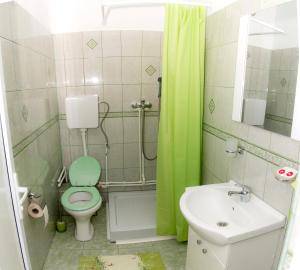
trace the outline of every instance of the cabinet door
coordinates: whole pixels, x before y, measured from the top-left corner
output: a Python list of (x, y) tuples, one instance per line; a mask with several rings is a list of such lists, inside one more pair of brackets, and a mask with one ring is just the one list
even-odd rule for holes
[(198, 236), (191, 230), (189, 230), (189, 239), (188, 244), (187, 259), (186, 270), (225, 270), (225, 267), (215, 255), (211, 249), (207, 246), (205, 241)]

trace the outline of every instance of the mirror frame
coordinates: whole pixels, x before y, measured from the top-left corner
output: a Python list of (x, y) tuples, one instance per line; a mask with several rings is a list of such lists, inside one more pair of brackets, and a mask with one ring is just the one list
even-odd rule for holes
[[(232, 120), (238, 122), (242, 122), (243, 101), (244, 97), (244, 90), (246, 69), (247, 55), (248, 45), (249, 35), (248, 37), (250, 22), (250, 15), (246, 15), (240, 18), (240, 22), (238, 42), (238, 46), (236, 66), (235, 80), (233, 101)], [(300, 78), (300, 64), (298, 56), (299, 69), (298, 67), (297, 80), (295, 93), (295, 99), (293, 117), (292, 125), (291, 134), (290, 138), (300, 141)], [(299, 49), (300, 41), (300, 24), (299, 13), (297, 15), (298, 46)], [(299, 4), (297, 0), (298, 10), (299, 11)]]

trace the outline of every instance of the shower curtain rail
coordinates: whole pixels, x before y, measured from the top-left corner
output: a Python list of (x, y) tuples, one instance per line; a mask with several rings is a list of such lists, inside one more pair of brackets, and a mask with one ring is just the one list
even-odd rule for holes
[(109, 14), (112, 9), (128, 8), (137, 7), (149, 7), (162, 6), (166, 4), (174, 4), (190, 6), (200, 6), (211, 7), (212, 5), (210, 0), (191, 1), (177, 0), (159, 0), (145, 1), (135, 0), (132, 0), (128, 1), (102, 1), (101, 4), (101, 8), (103, 23), (106, 23)]
[(275, 30), (272, 32), (260, 32), (250, 33), (251, 36), (255, 35), (259, 35), (274, 34), (284, 34), (285, 32), (284, 30), (269, 23), (268, 23), (256, 18), (254, 18), (252, 17), (254, 16), (250, 17), (250, 20), (261, 25), (270, 29)]

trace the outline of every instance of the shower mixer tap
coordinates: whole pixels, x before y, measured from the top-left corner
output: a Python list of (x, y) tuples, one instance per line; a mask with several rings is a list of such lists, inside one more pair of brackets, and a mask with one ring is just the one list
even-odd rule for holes
[(152, 103), (148, 102), (147, 103), (145, 99), (142, 99), (138, 102), (132, 103), (131, 106), (133, 109), (143, 109), (150, 108), (152, 107)]

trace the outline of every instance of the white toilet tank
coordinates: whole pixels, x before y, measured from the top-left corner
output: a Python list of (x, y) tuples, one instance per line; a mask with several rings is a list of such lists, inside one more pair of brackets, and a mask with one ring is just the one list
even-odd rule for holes
[(98, 128), (98, 115), (99, 111), (98, 106), (98, 95), (88, 95), (86, 96), (80, 96), (68, 97), (65, 99), (66, 111), (66, 115), (68, 128), (72, 129), (77, 128)]

